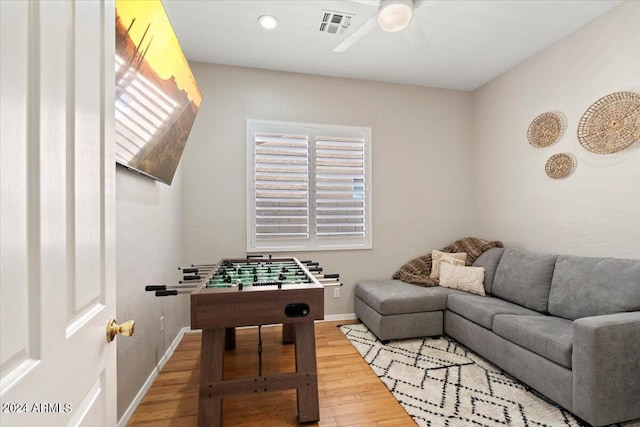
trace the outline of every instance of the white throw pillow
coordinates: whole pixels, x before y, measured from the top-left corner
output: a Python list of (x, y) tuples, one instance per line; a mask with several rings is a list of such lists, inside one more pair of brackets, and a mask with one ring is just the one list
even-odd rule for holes
[(433, 249), (432, 254), (432, 269), (430, 275), (431, 278), (438, 278), (440, 273), (440, 264), (445, 263), (456, 265), (464, 266), (466, 261), (467, 255), (466, 253), (447, 253)]
[(440, 276), (439, 280), (440, 286), (459, 290), (476, 294), (481, 296), (485, 296), (485, 292), (483, 283), (485, 271), (485, 267), (471, 267), (457, 266), (446, 263), (443, 263), (440, 267)]

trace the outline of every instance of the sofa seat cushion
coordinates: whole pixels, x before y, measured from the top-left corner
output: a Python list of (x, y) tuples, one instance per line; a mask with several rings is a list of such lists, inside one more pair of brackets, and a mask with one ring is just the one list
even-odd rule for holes
[(462, 295), (450, 295), (447, 300), (447, 309), (490, 330), (493, 328), (494, 316), (501, 314), (538, 315), (543, 316), (535, 311), (534, 311), (495, 297), (480, 296), (466, 294)]
[(424, 287), (411, 284), (398, 280), (384, 280), (380, 281), (366, 281), (358, 282), (355, 287), (355, 295), (380, 314), (387, 315), (445, 310), (447, 297), (449, 294), (464, 293), (457, 290), (439, 287)]
[(550, 316), (534, 316), (501, 314), (495, 316), (493, 324), (494, 333), (518, 345), (565, 367), (572, 369), (573, 322), (562, 318)]
[(514, 249), (505, 249), (497, 268), (491, 292), (496, 296), (526, 307), (543, 313), (547, 313), (550, 288), (557, 255), (535, 253)]

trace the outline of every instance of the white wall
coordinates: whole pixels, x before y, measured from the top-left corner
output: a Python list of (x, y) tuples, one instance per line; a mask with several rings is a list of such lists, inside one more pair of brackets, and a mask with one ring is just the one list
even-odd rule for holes
[[(181, 261), (181, 162), (171, 187), (117, 166), (116, 176), (117, 206), (117, 231), (116, 235), (117, 259), (117, 320), (121, 322), (132, 319), (136, 321), (134, 337), (118, 337), (118, 420), (123, 415), (181, 329), (189, 324), (189, 298), (184, 296), (157, 298), (150, 292), (143, 291), (146, 284), (175, 284), (179, 280), (178, 267)], [(160, 333), (160, 318), (164, 314), (164, 331)]]
[(203, 101), (183, 158), (184, 200), (183, 224), (184, 263), (214, 262), (223, 258), (243, 256), (246, 252), (245, 173), (245, 122), (247, 118), (372, 127), (373, 181), (373, 250), (296, 253), (297, 257), (320, 262), (325, 272), (340, 273), (344, 286), (341, 299), (334, 299), (330, 289), (325, 294), (325, 315), (353, 313), (353, 285), (357, 280), (388, 278), (407, 260), (448, 244), (471, 233), (472, 182), (471, 135), (471, 94), (466, 92), (334, 78), (197, 63), (192, 63), (192, 69), (203, 94)]
[[(477, 90), (473, 96), (474, 125), (473, 138), (475, 197), (475, 234), (503, 240), (507, 245), (543, 252), (592, 256), (608, 256), (640, 259), (640, 142), (622, 153), (607, 156), (591, 154), (579, 144), (576, 134), (578, 122), (589, 106), (602, 96), (619, 91), (640, 91), (640, 2), (628, 1)], [(532, 148), (527, 140), (527, 127), (537, 115), (549, 111), (562, 111), (568, 122), (567, 131), (558, 143), (543, 149)], [(574, 174), (567, 179), (553, 180), (547, 177), (544, 170), (547, 159), (558, 152), (571, 152), (577, 157), (578, 165)]]

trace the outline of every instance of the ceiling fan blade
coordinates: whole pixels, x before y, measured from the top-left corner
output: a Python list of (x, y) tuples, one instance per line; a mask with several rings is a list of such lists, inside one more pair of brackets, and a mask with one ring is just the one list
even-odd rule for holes
[[(443, 0), (414, 0), (413, 5), (415, 10), (416, 9), (422, 7), (432, 6), (437, 3), (441, 2)], [(351, 0), (354, 1), (356, 0)]]
[(378, 26), (377, 17), (377, 12), (359, 28), (345, 40), (339, 45), (334, 49), (334, 52), (344, 52), (359, 40), (372, 30)]
[(352, 2), (364, 4), (377, 8), (379, 6), (380, 0), (349, 0)]
[(429, 41), (427, 37), (421, 28), (420, 25), (414, 17), (408, 25), (403, 31), (402, 29), (402, 33), (415, 49), (422, 49), (426, 48), (430, 45)]

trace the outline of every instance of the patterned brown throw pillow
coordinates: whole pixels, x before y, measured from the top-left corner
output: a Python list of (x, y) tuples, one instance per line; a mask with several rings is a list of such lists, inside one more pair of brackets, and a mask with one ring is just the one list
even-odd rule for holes
[(432, 267), (430, 277), (435, 279), (439, 279), (440, 269), (440, 264), (445, 263), (461, 266), (465, 266), (467, 254), (463, 252), (459, 253), (450, 253), (448, 254), (444, 252), (436, 250), (432, 250)]

